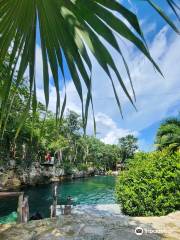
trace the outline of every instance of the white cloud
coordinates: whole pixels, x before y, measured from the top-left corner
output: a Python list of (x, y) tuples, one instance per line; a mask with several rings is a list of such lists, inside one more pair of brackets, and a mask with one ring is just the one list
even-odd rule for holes
[[(41, 48), (37, 43), (36, 48), (36, 80), (37, 88), (42, 89), (43, 87), (43, 69), (42, 54)], [(52, 78), (52, 74), (49, 63), (48, 66), (49, 74), (49, 78)]]
[[(119, 113), (110, 82), (106, 75), (93, 57), (93, 92), (97, 126), (97, 131), (100, 132), (99, 136), (105, 143), (116, 143), (118, 138), (131, 133), (138, 135), (138, 132), (146, 128), (165, 117), (167, 117), (170, 109), (179, 102), (180, 104), (180, 85), (179, 83), (180, 69), (179, 65), (180, 61), (180, 56), (179, 52), (180, 46), (179, 36), (169, 31), (167, 27), (165, 27), (156, 35), (150, 46), (150, 51), (153, 57), (158, 63), (165, 77), (164, 79), (157, 72), (148, 60), (143, 57), (139, 52), (134, 50), (128, 42), (128, 49), (125, 48), (124, 42), (119, 42), (129, 64), (137, 97), (137, 104), (138, 112), (133, 110), (128, 100), (125, 96), (116, 79), (114, 78), (117, 90), (119, 94), (124, 111), (125, 120), (122, 120)], [(74, 86), (71, 80), (67, 85), (67, 96), (68, 94), (67, 108), (69, 108), (80, 113), (81, 109), (80, 101), (74, 87)], [(130, 88), (122, 63), (117, 53), (109, 47), (117, 66), (123, 77), (129, 90)], [(55, 111), (55, 89), (51, 85), (50, 100), (50, 109)], [(90, 116), (88, 130), (90, 132), (92, 127), (92, 120)], [(38, 90), (39, 99), (42, 99), (42, 90)]]
[(102, 141), (107, 144), (116, 144), (118, 143), (118, 139), (125, 136), (129, 134), (132, 134), (136, 136), (138, 135), (138, 132), (133, 131), (129, 129), (118, 128), (117, 124), (108, 116), (103, 113), (99, 112), (96, 116), (96, 122), (98, 131), (100, 135), (99, 136)]
[(168, 32), (167, 28), (163, 28), (155, 38), (150, 48), (150, 51), (159, 64), (165, 78), (162, 78), (154, 69), (150, 63), (146, 60), (139, 61), (139, 56), (136, 57), (135, 64), (136, 68), (132, 70), (135, 87), (137, 95), (137, 100), (138, 113), (128, 112), (129, 117), (124, 125), (129, 127), (132, 123), (136, 130), (141, 130), (160, 120), (165, 117), (167, 117), (168, 111), (174, 105), (179, 102), (180, 104), (180, 87), (179, 83), (180, 69), (178, 64), (176, 64), (180, 62), (180, 57), (179, 53), (176, 49), (180, 49), (180, 45), (179, 36), (168, 37)]
[[(39, 96), (37, 96), (41, 98), (39, 99), (43, 101), (41, 102), (44, 102), (43, 91), (41, 91), (44, 85), (43, 82), (43, 69), (42, 52), (41, 47), (37, 44), (36, 43), (36, 48), (35, 65), (35, 71), (36, 85)], [(49, 79), (53, 78), (52, 77), (52, 74), (51, 69), (49, 64), (48, 62)], [(24, 77), (29, 77), (29, 68), (28, 66), (24, 74)], [(20, 60), (19, 60), (17, 65), (17, 69), (19, 68)]]
[[(81, 114), (81, 104), (77, 93), (73, 83), (72, 81), (69, 81), (66, 87), (67, 101), (66, 105), (66, 109), (70, 109), (78, 113), (79, 114)], [(48, 109), (54, 112), (56, 111), (56, 102), (57, 98), (56, 89), (54, 86), (50, 85), (49, 102), (49, 104)], [(44, 91), (42, 88), (37, 88), (37, 92), (38, 100), (43, 103), (45, 104)], [(61, 94), (61, 103), (63, 102), (65, 91), (64, 93), (65, 89), (62, 90), (60, 94)]]

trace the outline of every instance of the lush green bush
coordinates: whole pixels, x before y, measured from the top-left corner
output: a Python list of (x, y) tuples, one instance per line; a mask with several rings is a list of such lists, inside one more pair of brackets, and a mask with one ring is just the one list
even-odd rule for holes
[(110, 176), (113, 175), (113, 171), (111, 170), (109, 170), (105, 173)]
[(62, 166), (66, 175), (71, 175), (73, 173), (73, 169), (75, 166), (71, 163), (66, 161), (62, 163), (64, 164)]
[(85, 163), (81, 163), (77, 165), (78, 170), (81, 171), (87, 171), (88, 169), (88, 165), (85, 164)]
[(149, 216), (156, 215), (158, 216), (167, 214), (171, 212), (180, 208), (180, 153), (176, 153), (172, 155), (167, 151), (162, 152), (142, 153), (136, 154), (134, 159), (129, 162), (126, 170), (121, 173), (117, 180), (116, 187), (116, 195), (118, 200), (122, 206), (122, 211), (126, 214), (133, 216)]

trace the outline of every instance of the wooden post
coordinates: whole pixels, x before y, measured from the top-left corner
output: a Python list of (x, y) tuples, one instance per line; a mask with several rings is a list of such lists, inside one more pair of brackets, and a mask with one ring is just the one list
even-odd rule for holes
[(23, 193), (19, 196), (18, 203), (17, 213), (18, 215), (17, 222), (20, 223), (22, 223), (23, 218), (22, 215), (23, 217), (22, 210), (23, 202), (24, 194)]
[(21, 194), (19, 197), (18, 202), (18, 210), (17, 208), (18, 217), (17, 222), (20, 223), (27, 223), (29, 219), (29, 208), (28, 199), (27, 195), (25, 198), (24, 195), (25, 194)]
[(58, 165), (60, 165), (62, 161), (62, 149), (60, 149), (56, 152), (57, 154), (57, 161)]
[(23, 223), (27, 223), (29, 219), (29, 207), (28, 200), (28, 196), (26, 196), (26, 198), (25, 196), (23, 200), (22, 215), (22, 221)]
[(64, 211), (64, 215), (66, 215), (71, 214), (71, 210), (72, 200), (71, 196), (68, 196), (67, 201), (67, 205), (65, 205)]
[(57, 203), (57, 184), (55, 183), (53, 187), (53, 204), (51, 206), (51, 217), (50, 215), (51, 218), (56, 217), (56, 213)]
[(18, 215), (17, 220), (18, 223), (24, 223), (28, 222), (29, 218), (29, 209), (28, 198), (26, 195), (24, 198), (24, 193), (22, 192), (0, 192), (0, 198), (4, 198), (11, 197), (19, 196), (18, 200), (17, 215)]
[(65, 205), (64, 210), (64, 215), (68, 215), (71, 214), (71, 205)]

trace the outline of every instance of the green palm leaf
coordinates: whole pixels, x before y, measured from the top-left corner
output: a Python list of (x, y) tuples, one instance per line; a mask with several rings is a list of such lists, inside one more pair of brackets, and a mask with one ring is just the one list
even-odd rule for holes
[[(89, 106), (91, 103), (94, 112), (92, 97), (92, 83), (93, 79), (91, 79), (92, 64), (87, 47), (95, 57), (108, 76), (111, 82), (117, 103), (122, 114), (119, 96), (110, 73), (110, 69), (113, 70), (124, 92), (134, 107), (135, 94), (129, 69), (125, 59), (114, 35), (114, 31), (120, 36), (132, 42), (149, 60), (155, 67), (160, 74), (161, 72), (159, 68), (152, 58), (148, 50), (136, 15), (116, 0), (16, 0), (0, 0), (0, 64), (3, 65), (8, 53), (10, 54), (10, 59), (8, 63), (9, 75), (4, 86), (7, 91), (1, 95), (1, 121), (5, 113), (6, 105), (11, 88), (12, 83), (15, 79), (17, 88), (22, 80), (27, 69), (29, 69), (29, 85), (30, 97), (32, 101), (33, 111), (35, 112), (37, 103), (36, 96), (35, 61), (35, 56), (37, 37), (38, 33), (40, 36), (43, 64), (43, 71), (44, 93), (47, 108), (49, 103), (49, 64), (52, 73), (57, 96), (56, 116), (62, 118), (66, 103), (66, 93), (62, 105), (60, 102), (60, 86), (65, 86), (64, 61), (66, 61), (69, 70), (82, 104), (82, 112), (84, 127), (86, 127)], [(127, 89), (121, 76), (107, 47), (99, 38), (102, 37), (119, 53), (122, 58), (132, 88), (133, 98)], [(157, 5), (151, 0), (146, 0), (175, 31), (179, 33), (179, 31), (175, 25)], [(169, 6), (178, 17), (179, 7), (174, 0), (166, 0)], [(83, 81), (86, 87), (87, 95), (85, 102), (82, 87)], [(123, 18), (118, 18), (114, 13), (114, 11), (120, 14)], [(59, 77), (59, 72), (61, 72), (63, 79), (61, 84)], [(124, 21), (125, 19), (130, 24), (130, 28)], [(14, 76), (17, 69), (17, 77)]]

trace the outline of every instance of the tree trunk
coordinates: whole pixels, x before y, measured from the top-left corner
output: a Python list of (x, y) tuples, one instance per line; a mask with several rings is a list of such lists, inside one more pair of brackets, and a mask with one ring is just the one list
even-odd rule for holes
[(22, 193), (19, 197), (18, 202), (17, 214), (18, 214), (17, 222), (20, 223), (22, 223), (23, 218), (22, 214), (23, 216), (22, 211), (23, 201), (23, 197), (24, 197)]
[(77, 156), (77, 147), (75, 142), (75, 154), (73, 162), (74, 160), (74, 164), (75, 163)]

